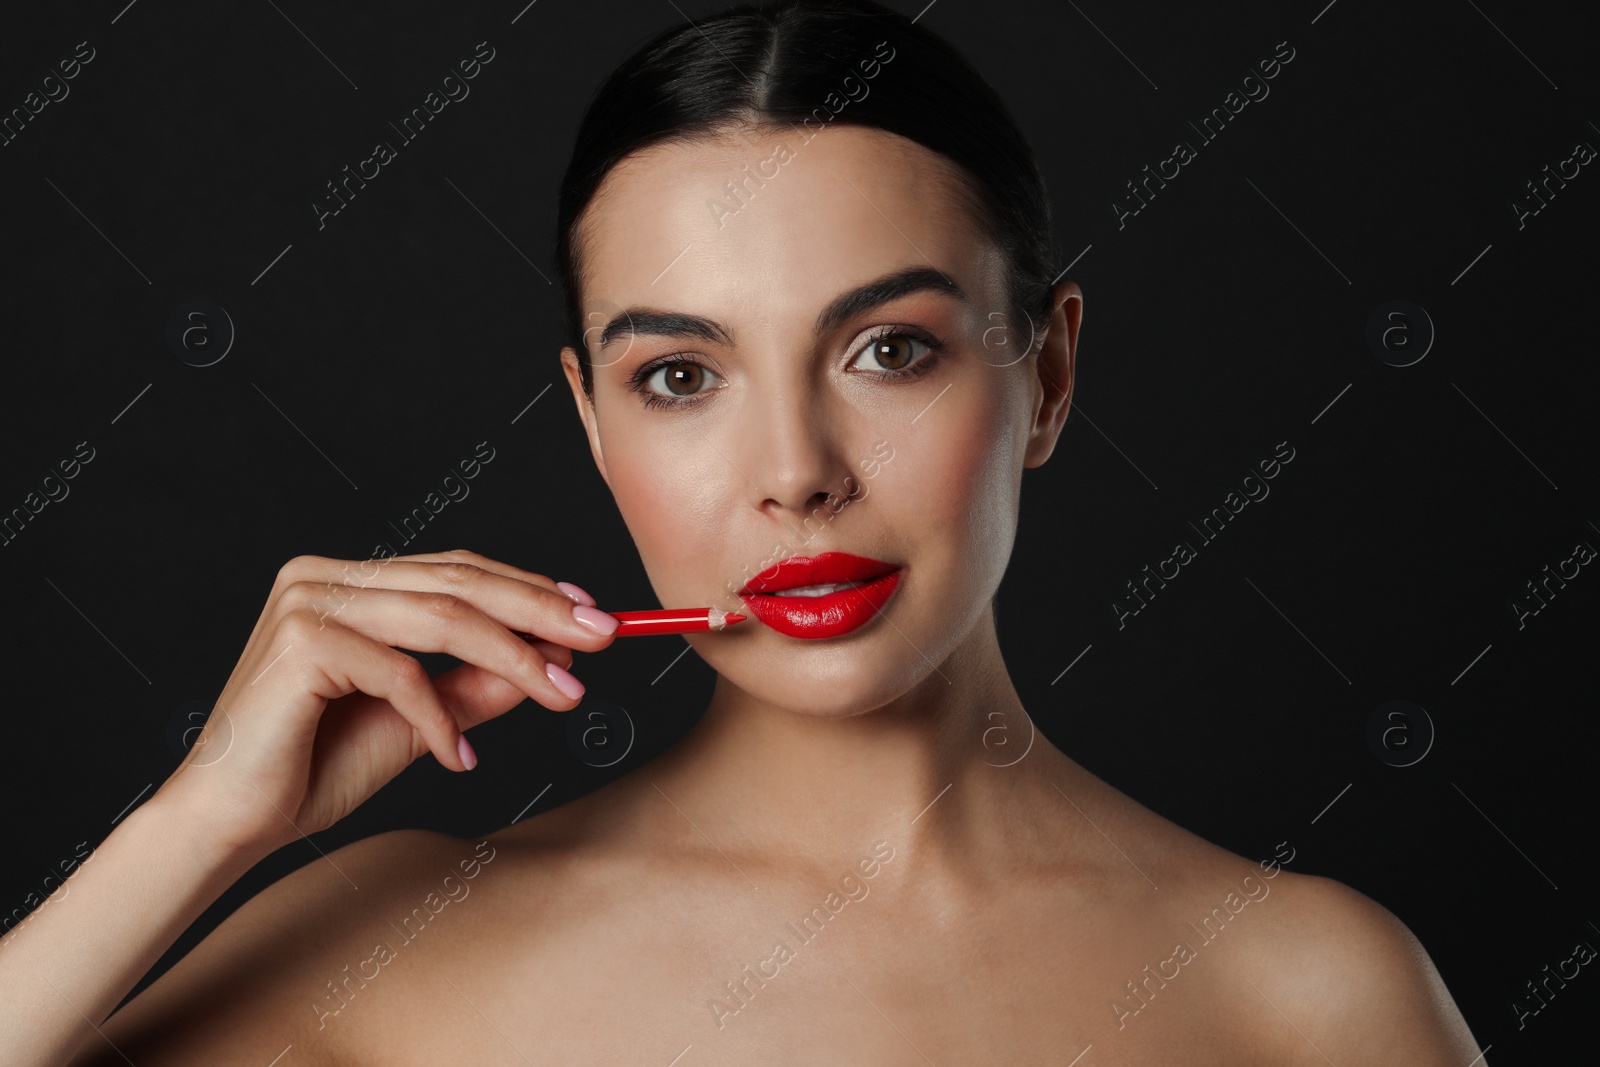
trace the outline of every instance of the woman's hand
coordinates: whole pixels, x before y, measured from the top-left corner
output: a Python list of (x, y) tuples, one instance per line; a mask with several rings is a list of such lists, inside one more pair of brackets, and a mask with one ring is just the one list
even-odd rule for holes
[[(617, 624), (579, 590), (565, 594), (552, 579), (459, 550), (360, 562), (301, 555), (283, 566), (237, 666), (189, 753), (156, 795), (204, 827), (228, 848), (258, 856), (336, 823), (426, 751), (452, 770), (468, 770), (477, 760), (462, 731), (511, 709), (527, 697), (560, 712), (576, 707), (584, 688), (568, 672), (574, 649), (594, 652), (610, 645)], [(398, 649), (452, 654), (464, 663), (430, 680), (420, 661)]]

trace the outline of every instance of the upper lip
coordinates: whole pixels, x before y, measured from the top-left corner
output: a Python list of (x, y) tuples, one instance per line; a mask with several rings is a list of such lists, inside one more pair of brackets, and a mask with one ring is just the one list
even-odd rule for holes
[(753, 578), (740, 590), (740, 595), (771, 593), (807, 586), (870, 580), (881, 577), (898, 569), (897, 564), (840, 552), (827, 552), (814, 557), (797, 556), (782, 561)]

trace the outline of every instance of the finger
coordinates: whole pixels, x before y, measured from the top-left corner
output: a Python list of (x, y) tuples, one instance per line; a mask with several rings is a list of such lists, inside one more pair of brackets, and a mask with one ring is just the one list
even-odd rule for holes
[(547, 661), (556, 663), (564, 669), (570, 669), (574, 659), (573, 650), (565, 646), (535, 638), (530, 635), (517, 633), (516, 636), (528, 643), (540, 653)]
[(432, 684), (454, 716), (459, 727), (464, 731), (507, 712), (530, 698), (520, 688), (496, 674), (471, 663), (464, 663), (432, 677)]
[(325, 625), (338, 623), (387, 646), (396, 646), (420, 652), (443, 652), (497, 674), (539, 703), (554, 710), (566, 711), (576, 706), (584, 688), (562, 666), (552, 664), (534, 645), (517, 637), (489, 617), (471, 601), (455, 594), (367, 587), (341, 603), (339, 614), (333, 619), (320, 607), (318, 589), (309, 583), (297, 583), (284, 592), (284, 603), (289, 611), (313, 611)]
[[(528, 698), (527, 694), (505, 679), (472, 663), (463, 663), (433, 677), (432, 682), (447, 706), (453, 713), (460, 728), (464, 730), (505, 713)], [(557, 663), (565, 669), (571, 666), (573, 654), (569, 648), (544, 642), (535, 642), (534, 646), (551, 662)]]
[[(461, 729), (419, 661), (337, 622), (330, 625), (305, 612), (286, 617), (291, 644), (312, 650), (293, 661), (313, 694), (330, 701), (357, 691), (387, 701), (403, 719), (412, 726), (442, 765), (457, 771), (468, 770), (460, 751)], [(403, 755), (396, 749), (397, 765), (396, 773), (415, 758), (412, 740), (407, 739)]]
[[(536, 582), (455, 558), (427, 561), (396, 559), (388, 560), (382, 570), (369, 572), (352, 571), (347, 560), (308, 561), (299, 568), (303, 577), (280, 591), (280, 601), (294, 588), (296, 598), (284, 602), (287, 609), (316, 606), (320, 612), (336, 617), (366, 589), (401, 589), (430, 591), (462, 597), (508, 629), (586, 651), (599, 651), (611, 643), (616, 627), (613, 619), (589, 605), (580, 605), (554, 587), (547, 577), (532, 575)], [(484, 559), (484, 563), (514, 571)]]
[(532, 572), (470, 550), (458, 549), (438, 553), (420, 554), (411, 558), (424, 562), (463, 562), (475, 565), (502, 575), (529, 582), (555, 592), (560, 592), (555, 581), (541, 573)]
[(333, 574), (354, 574), (362, 576), (378, 574), (392, 562), (468, 563), (507, 577), (515, 578), (554, 592), (560, 592), (555, 581), (542, 574), (525, 570), (470, 550), (459, 549), (441, 552), (412, 554), (363, 560), (350, 569), (351, 561), (333, 559), (311, 555), (298, 557), (286, 564), (285, 569), (306, 567), (313, 568), (309, 575), (297, 574), (291, 581), (303, 577), (314, 577), (320, 580)]

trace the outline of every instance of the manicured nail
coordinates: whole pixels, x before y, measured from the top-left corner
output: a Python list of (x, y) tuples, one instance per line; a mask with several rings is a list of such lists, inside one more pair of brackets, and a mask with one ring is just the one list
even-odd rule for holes
[(557, 588), (570, 598), (581, 604), (591, 607), (596, 605), (594, 598), (578, 586), (565, 582), (557, 582)]
[(619, 625), (619, 621), (612, 616), (594, 607), (580, 604), (575, 604), (572, 611), (575, 620), (602, 635), (609, 635), (615, 632)]
[(572, 675), (555, 663), (547, 663), (546, 672), (552, 683), (565, 695), (572, 699), (579, 699), (585, 691), (585, 687)]
[(467, 770), (473, 769), (478, 761), (475, 751), (463, 733), (458, 739), (458, 754)]

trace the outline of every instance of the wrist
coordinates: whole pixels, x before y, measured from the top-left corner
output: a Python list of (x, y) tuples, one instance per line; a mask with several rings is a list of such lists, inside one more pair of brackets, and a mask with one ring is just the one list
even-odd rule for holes
[(198, 810), (164, 787), (129, 814), (125, 821), (137, 820), (146, 831), (157, 835), (201, 870), (222, 874), (230, 883), (277, 849), (277, 844), (257, 841), (243, 837), (225, 820), (226, 813), (212, 809)]

